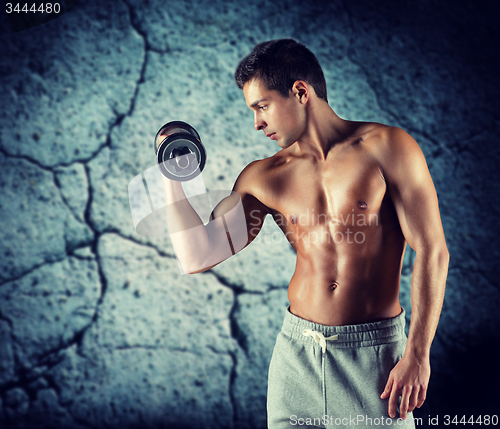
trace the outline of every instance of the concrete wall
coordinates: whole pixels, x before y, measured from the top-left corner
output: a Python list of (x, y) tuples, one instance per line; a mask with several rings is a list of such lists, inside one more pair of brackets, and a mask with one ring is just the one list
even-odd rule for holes
[[(4, 15), (0, 52), (0, 428), (264, 428), (267, 367), (287, 302), (286, 288), (294, 268), (295, 254), (269, 221), (258, 242), (211, 271), (193, 276), (181, 276), (168, 237), (148, 238), (134, 232), (127, 193), (129, 181), (154, 164), (152, 140), (159, 126), (172, 119), (188, 121), (198, 130), (209, 154), (203, 177), (208, 190), (229, 190), (246, 163), (273, 154), (278, 149), (252, 128), (253, 118), (231, 76), (240, 59), (259, 41), (292, 36), (314, 51), (325, 71), (331, 107), (342, 117), (354, 120), (377, 121), (404, 128), (414, 136), (424, 151), (436, 186), (451, 259), (445, 304), (432, 352), (432, 374), (427, 403), (415, 416), (498, 414), (499, 302), (498, 263), (499, 61), (498, 2), (402, 1), (365, 2), (358, 0), (321, 2), (271, 1), (160, 0), (103, 2), (82, 0), (72, 11), (46, 24), (13, 34)], [(406, 254), (400, 300), (411, 316), (410, 285), (414, 252)]]

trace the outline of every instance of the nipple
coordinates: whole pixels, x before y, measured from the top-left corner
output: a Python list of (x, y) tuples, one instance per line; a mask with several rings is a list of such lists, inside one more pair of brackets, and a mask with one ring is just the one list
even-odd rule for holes
[(297, 222), (296, 216), (293, 213), (290, 217), (290, 220), (291, 224), (295, 225)]
[(358, 201), (357, 206), (359, 209), (364, 210), (368, 208), (368, 206), (366, 202), (362, 201)]

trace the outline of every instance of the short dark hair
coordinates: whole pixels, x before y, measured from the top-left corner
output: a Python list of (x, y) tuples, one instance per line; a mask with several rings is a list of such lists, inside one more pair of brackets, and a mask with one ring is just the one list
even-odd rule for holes
[(326, 83), (322, 69), (315, 55), (304, 45), (292, 39), (279, 39), (261, 43), (255, 46), (250, 54), (241, 61), (235, 72), (235, 79), (240, 90), (249, 81), (254, 78), (260, 78), (269, 90), (277, 90), (283, 97), (287, 97), (295, 81), (302, 80), (311, 85), (319, 98), (327, 101), (327, 94)]

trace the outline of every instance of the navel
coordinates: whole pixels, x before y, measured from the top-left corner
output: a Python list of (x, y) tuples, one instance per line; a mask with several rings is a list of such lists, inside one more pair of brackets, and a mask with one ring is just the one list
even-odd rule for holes
[(368, 204), (366, 202), (362, 201), (358, 201), (357, 206), (358, 208), (362, 210), (366, 210), (368, 208)]
[(338, 287), (338, 283), (337, 282), (333, 282), (330, 286), (330, 290), (333, 291)]
[(294, 225), (297, 223), (297, 219), (295, 215), (293, 213), (290, 217), (290, 222), (293, 226)]

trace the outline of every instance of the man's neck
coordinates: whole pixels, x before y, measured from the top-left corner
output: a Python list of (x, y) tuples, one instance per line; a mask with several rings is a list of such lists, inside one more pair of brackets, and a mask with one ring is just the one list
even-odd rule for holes
[(302, 137), (296, 142), (294, 149), (297, 154), (302, 153), (311, 153), (321, 160), (326, 159), (327, 154), (334, 145), (343, 141), (352, 133), (352, 122), (340, 118), (327, 103), (322, 100), (318, 99), (309, 106), (306, 131)]

